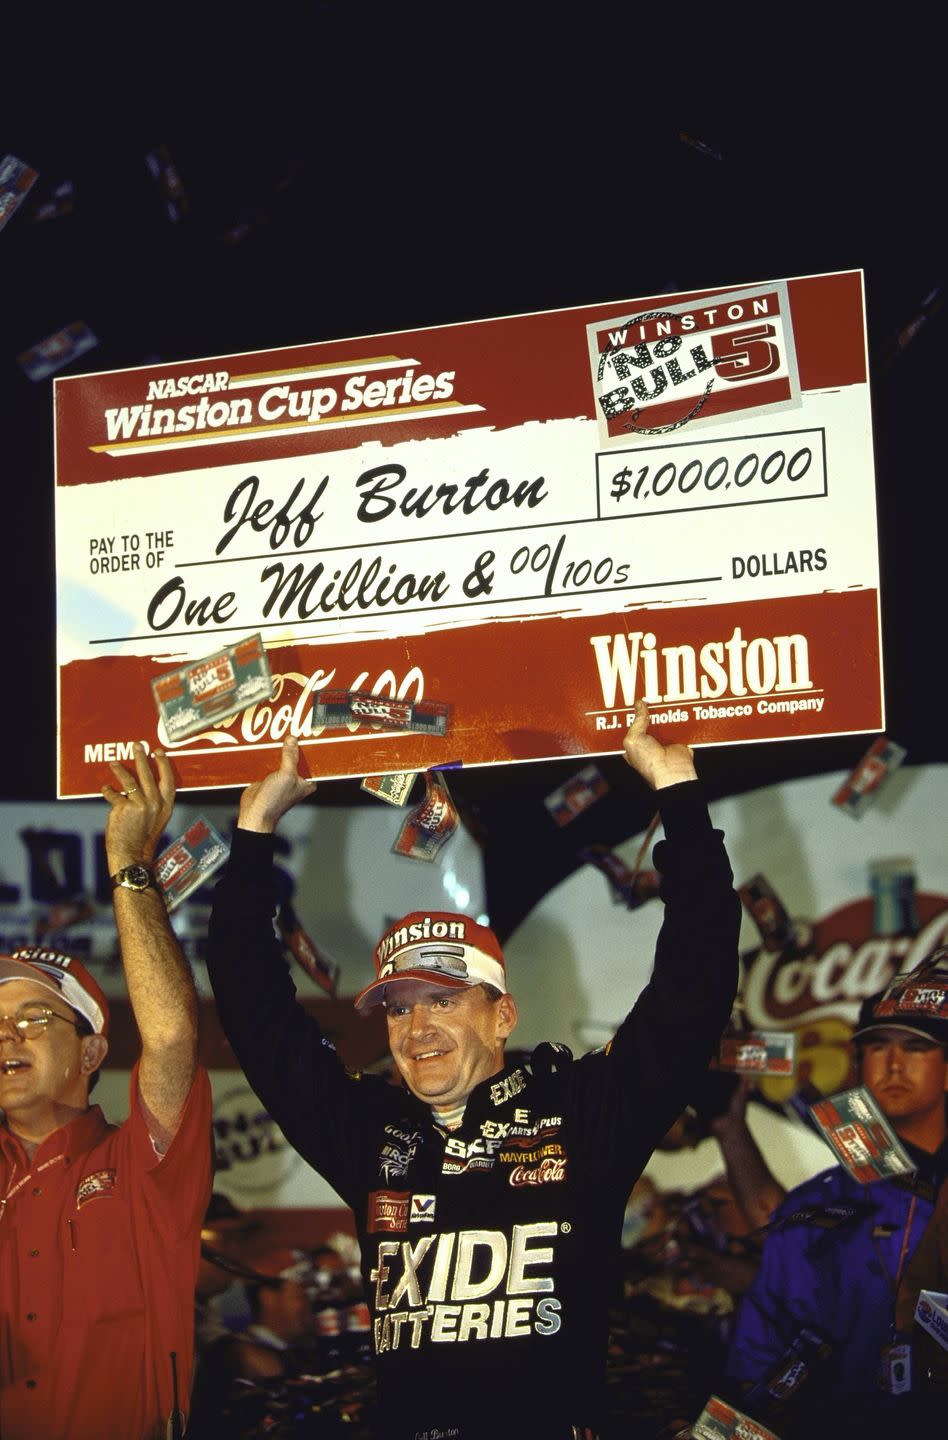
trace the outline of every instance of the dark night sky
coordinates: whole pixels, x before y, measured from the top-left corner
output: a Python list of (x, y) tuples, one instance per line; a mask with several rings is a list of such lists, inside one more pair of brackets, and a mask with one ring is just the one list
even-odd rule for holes
[[(878, 38), (822, 28), (754, 31), (686, 5), (643, 27), (637, 7), (455, 6), (316, 3), (249, 12), (225, 6), (117, 12), (110, 24), (82, 7), (40, 7), (11, 38), (0, 100), (0, 146), (42, 171), (31, 200), (42, 202), (60, 180), (75, 182), (75, 214), (43, 225), (22, 210), (0, 235), (0, 418), (6, 454), (4, 608), (8, 660), (2, 759), (5, 798), (52, 798), (54, 761), (51, 381), (32, 385), (14, 363), (19, 352), (71, 320), (85, 319), (103, 343), (65, 373), (196, 357), (515, 312), (853, 267), (866, 269), (883, 583), (888, 729), (917, 763), (945, 759), (944, 712), (938, 701), (942, 616), (942, 404), (946, 312), (937, 311), (896, 359), (893, 342), (943, 277), (944, 84), (931, 35), (896, 20)], [(595, 838), (616, 842), (642, 825), (644, 802), (613, 760), (602, 765), (617, 789), (595, 809), (596, 832), (553, 836), (539, 797), (570, 773), (570, 761), (458, 775), (455, 789), (487, 829), (493, 916), (502, 933), (532, 898), (575, 865), (575, 849)], [(867, 743), (856, 738), (704, 752), (701, 765), (713, 794), (853, 764)], [(169, 224), (144, 164), (144, 151), (164, 141), (183, 178), (191, 211), (180, 225)], [(355, 781), (322, 788), (319, 803), (353, 802)], [(720, 152), (718, 161), (681, 142), (681, 130)], [(240, 245), (221, 239), (239, 221), (251, 226)]]

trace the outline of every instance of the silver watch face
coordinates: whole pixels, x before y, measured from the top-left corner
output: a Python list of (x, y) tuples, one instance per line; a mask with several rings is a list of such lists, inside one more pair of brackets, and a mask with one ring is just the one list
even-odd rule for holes
[(116, 877), (116, 884), (124, 888), (129, 888), (135, 890), (143, 890), (149, 888), (152, 882), (150, 871), (145, 867), (137, 864), (128, 866), (119, 871)]

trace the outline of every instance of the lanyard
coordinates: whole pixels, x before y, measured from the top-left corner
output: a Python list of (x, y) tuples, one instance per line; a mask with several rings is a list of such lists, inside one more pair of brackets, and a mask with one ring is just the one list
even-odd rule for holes
[[(14, 1158), (11, 1176), (6, 1193), (0, 1200), (0, 1219), (2, 1219), (6, 1209), (8, 1201), (26, 1184), (33, 1174), (33, 1156), (28, 1159), (26, 1171), (22, 1177), (14, 1183), (17, 1171), (18, 1161)], [(37, 1174), (66, 1159), (63, 1153), (55, 1156), (38, 1167)]]
[(913, 1221), (917, 1205), (918, 1194), (913, 1193), (911, 1199), (902, 1239), (896, 1273), (894, 1280), (889, 1270), (875, 1234), (872, 1236), (874, 1248), (886, 1279), (894, 1298), (897, 1298), (907, 1259)]
[(30, 1169), (15, 1183), (17, 1167), (17, 1162), (14, 1161), (12, 1172), (6, 1193), (0, 1200), (0, 1219), (2, 1219), (6, 1209), (8, 1202), (28, 1180), (30, 1176)]

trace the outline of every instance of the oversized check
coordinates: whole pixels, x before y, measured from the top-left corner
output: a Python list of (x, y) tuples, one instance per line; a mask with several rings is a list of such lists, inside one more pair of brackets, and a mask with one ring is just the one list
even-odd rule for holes
[[(268, 770), (286, 732), (300, 736), (312, 772), (329, 777), (413, 770), (455, 761), (476, 765), (617, 752), (636, 697), (645, 696), (663, 736), (702, 745), (881, 730), (883, 723), (877, 543), (862, 274), (851, 272), (605, 304), (55, 381), (60, 794), (96, 794), (106, 760), (127, 757), (134, 738), (167, 745), (150, 690), (155, 677), (259, 633), (273, 677), (272, 695), (171, 745), (183, 788), (244, 784)], [(378, 717), (317, 728), (313, 701), (326, 689), (450, 706), (446, 734), (387, 729)]]

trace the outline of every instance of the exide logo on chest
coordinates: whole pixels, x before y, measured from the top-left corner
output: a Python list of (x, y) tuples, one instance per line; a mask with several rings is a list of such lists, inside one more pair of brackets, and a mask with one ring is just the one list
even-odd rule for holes
[(509, 1237), (502, 1231), (473, 1230), (422, 1236), (417, 1242), (390, 1240), (379, 1241), (376, 1267), (369, 1273), (374, 1285), (374, 1333), (377, 1354), (403, 1345), (415, 1349), (426, 1343), (457, 1343), (555, 1334), (561, 1328), (561, 1303), (553, 1293), (554, 1239), (561, 1228), (554, 1220), (514, 1226)]

